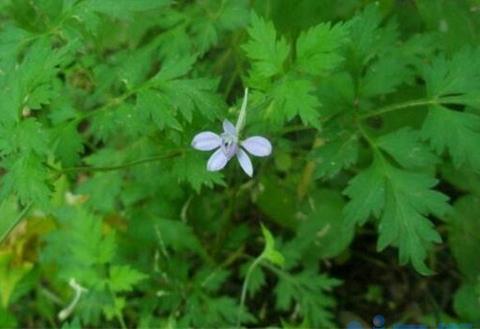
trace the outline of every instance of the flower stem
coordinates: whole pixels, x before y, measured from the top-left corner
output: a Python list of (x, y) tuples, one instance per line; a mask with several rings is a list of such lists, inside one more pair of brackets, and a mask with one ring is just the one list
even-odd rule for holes
[(237, 315), (236, 329), (240, 327), (241, 319), (241, 314), (243, 310), (246, 298), (246, 296), (248, 285), (250, 278), (251, 275), (253, 271), (263, 259), (263, 253), (256, 258), (254, 260), (248, 269), (244, 280), (241, 293), (240, 304)]

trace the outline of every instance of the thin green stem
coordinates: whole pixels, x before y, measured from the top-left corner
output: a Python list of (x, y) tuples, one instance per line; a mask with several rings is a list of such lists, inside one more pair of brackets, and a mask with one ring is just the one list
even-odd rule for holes
[(442, 103), (442, 101), (441, 100), (433, 99), (420, 99), (418, 100), (409, 101), (405, 102), (396, 104), (389, 105), (378, 110), (373, 112), (367, 113), (364, 114), (359, 116), (359, 119), (364, 119), (376, 116), (383, 114), (401, 109), (403, 109), (413, 107), (429, 105), (438, 104)]
[(261, 255), (256, 258), (255, 259), (249, 267), (246, 274), (243, 284), (241, 293), (240, 304), (238, 311), (237, 317), (236, 328), (240, 328), (241, 318), (241, 314), (243, 310), (246, 298), (247, 290), (250, 277), (253, 271), (263, 259), (263, 252)]
[(49, 165), (50, 168), (58, 172), (63, 173), (80, 171), (81, 172), (103, 172), (110, 171), (119, 170), (139, 165), (147, 163), (176, 157), (182, 154), (184, 150), (177, 150), (167, 154), (158, 155), (126, 163), (118, 165), (110, 166), (99, 167), (89, 166), (84, 166), (70, 167), (62, 169), (57, 168)]

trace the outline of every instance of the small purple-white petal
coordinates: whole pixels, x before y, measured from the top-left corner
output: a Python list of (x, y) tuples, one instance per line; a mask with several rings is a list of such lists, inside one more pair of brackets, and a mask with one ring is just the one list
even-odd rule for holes
[(228, 160), (221, 148), (219, 149), (213, 153), (209, 159), (207, 163), (207, 170), (210, 171), (218, 171), (224, 168), (228, 161)]
[(236, 136), (237, 134), (236, 128), (235, 127), (229, 120), (225, 119), (223, 122), (223, 128), (224, 132), (225, 132), (231, 135)]
[(203, 151), (208, 151), (212, 150), (221, 146), (221, 137), (218, 135), (212, 132), (206, 131), (207, 132), (202, 132), (197, 134), (193, 139), (191, 144), (193, 148)]
[(251, 154), (255, 156), (262, 157), (268, 156), (271, 154), (272, 150), (272, 146), (270, 142), (265, 138), (260, 136), (252, 136), (254, 137), (250, 137), (245, 140), (241, 142), (241, 145)]
[(238, 149), (237, 156), (237, 158), (239, 162), (241, 167), (244, 171), (249, 177), (252, 177), (253, 173), (253, 168), (252, 163), (247, 153), (241, 149)]

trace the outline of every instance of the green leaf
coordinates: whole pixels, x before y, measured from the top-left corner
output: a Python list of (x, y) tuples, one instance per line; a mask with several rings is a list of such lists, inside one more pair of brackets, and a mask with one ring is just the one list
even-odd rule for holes
[(65, 167), (70, 167), (75, 165), (79, 163), (80, 159), (80, 154), (84, 151), (83, 140), (82, 136), (78, 132), (75, 123), (71, 124), (65, 124), (58, 125), (53, 131), (52, 138), (54, 146), (55, 154)]
[[(480, 117), (476, 114), (451, 110), (437, 103), (431, 106), (422, 129), (422, 136), (430, 141), (437, 153), (441, 153), (447, 150), (451, 156), (454, 164), (458, 167), (466, 165), (478, 171), (480, 170), (480, 156), (476, 149), (480, 139)], [(441, 55), (435, 58), (431, 65), (424, 67), (423, 75), (426, 82), (428, 97), (451, 103), (471, 106), (480, 109), (480, 49), (473, 50), (466, 48), (456, 53), (450, 60)]]
[[(435, 98), (456, 96), (453, 98), (461, 96), (476, 99), (480, 99), (480, 48), (475, 49), (465, 48), (455, 54), (452, 58), (448, 59), (444, 56), (439, 56), (435, 58), (430, 65), (424, 66), (423, 73), (427, 88), (427, 92), (430, 97)], [(477, 100), (476, 104), (479, 104)]]
[(196, 109), (204, 116), (210, 120), (216, 118), (224, 109), (224, 103), (215, 92), (217, 88), (218, 83), (215, 79), (199, 78), (197, 79), (180, 79), (172, 80), (161, 85), (160, 90), (164, 92), (169, 98), (171, 104), (175, 110), (180, 111), (187, 121), (191, 121), (193, 112)]
[(161, 70), (152, 78), (152, 82), (156, 82), (169, 81), (177, 79), (186, 75), (190, 72), (197, 59), (196, 56), (180, 56), (172, 56), (167, 58), (163, 63)]
[(67, 207), (59, 209), (56, 213), (58, 224), (58, 228), (49, 233), (46, 237), (47, 244), (45, 249), (42, 253), (42, 259), (48, 263), (52, 263), (58, 266), (58, 270), (53, 274), (65, 280), (68, 280), (73, 277), (79, 282), (88, 282), (92, 288), (97, 284), (103, 288), (105, 277), (98, 271), (101, 266), (112, 262), (117, 249), (116, 236), (114, 232), (107, 234), (103, 232), (104, 228), (104, 223), (102, 219), (94, 215), (85, 209), (80, 207)]
[(109, 285), (113, 292), (131, 291), (134, 285), (147, 278), (148, 276), (134, 269), (127, 265), (115, 265), (110, 268), (110, 272)]
[(265, 241), (265, 246), (263, 251), (260, 257), (268, 260), (272, 263), (279, 266), (283, 266), (285, 260), (283, 256), (279, 251), (275, 249), (275, 242), (273, 237), (270, 231), (262, 224), (261, 223), (261, 228)]
[(0, 278), (2, 285), (0, 288), (0, 299), (1, 303), (0, 308), (7, 307), (14, 291), (16, 287), (20, 281), (27, 273), (31, 271), (33, 267), (32, 263), (27, 261), (23, 261), (19, 264), (16, 264), (13, 253), (6, 251), (2, 251), (0, 254)]
[(0, 145), (0, 150), (7, 154), (15, 152), (21, 152), (25, 153), (32, 152), (38, 155), (44, 155), (48, 153), (48, 135), (46, 131), (38, 121), (32, 118), (28, 118), (19, 122), (20, 123), (10, 126), (4, 126), (0, 124), (0, 139), (4, 141), (4, 145)]
[(379, 58), (372, 64), (368, 68), (366, 73), (362, 80), (359, 93), (366, 98), (371, 97), (380, 96), (394, 92), (404, 83), (412, 77), (412, 73), (407, 66), (406, 60), (397, 51), (395, 52), (386, 54)]
[(169, 4), (171, 0), (157, 0), (153, 1), (149, 0), (100, 0), (102, 1), (94, 0), (87, 0), (83, 5), (90, 10), (122, 19), (132, 19), (132, 12), (139, 12), (153, 10), (163, 7)]
[(422, 167), (429, 167), (435, 164), (438, 160), (425, 144), (421, 142), (419, 133), (409, 128), (403, 128), (396, 131), (380, 137), (377, 141), (377, 145), (391, 156), (402, 166), (406, 168), (411, 169)]
[(385, 204), (385, 194), (384, 177), (381, 170), (379, 161), (374, 161), (372, 165), (350, 180), (348, 187), (344, 190), (344, 194), (348, 196), (351, 199), (344, 209), (344, 214), (349, 225), (357, 224), (364, 225), (371, 216), (379, 217)]
[(449, 211), (448, 199), (445, 195), (430, 189), (436, 185), (437, 181), (426, 174), (411, 172), (399, 169), (386, 162), (382, 156), (377, 155), (371, 167), (361, 173), (351, 180), (345, 193), (352, 199), (345, 208), (345, 215), (347, 220), (364, 224), (371, 214), (379, 219), (379, 231), (378, 250), (382, 250), (391, 244), (399, 249), (399, 260), (402, 265), (410, 261), (417, 271), (425, 275), (431, 273), (424, 261), (433, 243), (438, 243), (442, 240), (431, 222), (427, 217), (430, 213), (441, 217)]
[(283, 65), (289, 53), (290, 48), (286, 40), (281, 36), (277, 41), (277, 33), (272, 22), (267, 22), (261, 17), (254, 13), (251, 14), (251, 25), (248, 29), (248, 31), (250, 38), (246, 44), (244, 44), (242, 48), (246, 51), (248, 57), (254, 61), (252, 67), (254, 74), (264, 78), (269, 78), (283, 71)]
[[(257, 293), (261, 291), (261, 288), (265, 286), (266, 282), (266, 278), (264, 272), (260, 266), (256, 266), (251, 270), (248, 282), (248, 294), (250, 298), (253, 298)], [(243, 277), (245, 277), (249, 267), (251, 266), (251, 262), (249, 263), (245, 263), (243, 267), (242, 265), (241, 272)]]
[(265, 115), (268, 118), (272, 118), (275, 122), (280, 123), (291, 120), (298, 115), (304, 123), (318, 128), (320, 126), (318, 118), (319, 114), (318, 109), (320, 104), (316, 96), (314, 96), (314, 88), (312, 83), (308, 80), (295, 80), (287, 77), (278, 85), (274, 88), (272, 93), (273, 99), (272, 105), (266, 110)]
[(18, 326), (18, 324), (16, 318), (8, 311), (5, 308), (1, 307), (0, 308), (0, 327), (5, 328), (13, 328)]
[(0, 243), (3, 241), (18, 222), (20, 216), (24, 215), (18, 212), (17, 201), (12, 197), (6, 199), (0, 203), (0, 212), (1, 216), (0, 223)]
[(340, 47), (344, 45), (348, 37), (348, 30), (345, 24), (339, 23), (333, 26), (329, 23), (322, 23), (300, 34), (296, 44), (296, 49), (297, 53), (296, 64), (301, 71), (314, 75), (319, 75), (332, 70), (340, 64), (343, 58), (339, 51)]
[(112, 320), (115, 316), (117, 316), (122, 313), (126, 305), (126, 301), (124, 297), (114, 297), (113, 299), (113, 303), (108, 304), (104, 304), (102, 305), (102, 309), (105, 315), (108, 320)]
[(161, 246), (171, 248), (176, 251), (192, 250), (198, 252), (204, 252), (200, 244), (191, 227), (182, 222), (178, 220), (161, 219), (156, 222), (156, 234), (158, 239)]
[(187, 182), (192, 186), (195, 191), (199, 192), (203, 186), (212, 187), (215, 185), (224, 185), (223, 176), (220, 172), (213, 172), (206, 170), (206, 165), (208, 158), (198, 152), (187, 150), (182, 156), (176, 157), (173, 161), (172, 173), (176, 176), (179, 181), (183, 182)]
[(44, 207), (48, 205), (49, 199), (51, 192), (47, 184), (48, 178), (48, 174), (46, 169), (42, 164), (39, 157), (30, 152), (21, 154), (17, 159), (4, 162), (3, 166), (7, 169), (7, 173), (3, 176), (2, 181), (3, 186), (0, 192), (0, 199), (3, 200), (13, 193), (15, 193), (23, 204), (27, 204), (34, 201), (39, 206)]
[(120, 172), (116, 171), (102, 173), (96, 173), (81, 184), (78, 189), (78, 193), (85, 194), (88, 198), (87, 204), (99, 211), (106, 213), (113, 211), (117, 205), (118, 199), (117, 199), (121, 191), (123, 180)]
[(344, 131), (343, 131), (334, 136), (332, 140), (328, 140), (322, 145), (312, 151), (312, 156), (317, 164), (315, 173), (315, 177), (318, 178), (330, 179), (337, 175), (342, 169), (347, 169), (357, 162), (359, 150), (359, 143), (357, 135)]
[(377, 55), (384, 52), (391, 50), (395, 43), (398, 36), (395, 25), (391, 24), (381, 28), (382, 19), (383, 20), (378, 3), (367, 5), (364, 10), (356, 15), (352, 20), (348, 22), (350, 29), (350, 58), (356, 68), (361, 68)]
[(304, 211), (306, 216), (299, 225), (294, 239), (285, 244), (282, 250), (287, 260), (287, 267), (299, 265), (299, 262), (317, 262), (319, 257), (323, 259), (335, 257), (344, 252), (352, 240), (354, 235), (354, 227), (346, 222), (346, 218), (342, 213), (345, 203), (342, 195), (338, 192), (325, 189), (313, 191), (310, 195), (311, 201)]
[(477, 233), (480, 231), (480, 201), (479, 197), (471, 195), (466, 195), (455, 202), (454, 206), (454, 210), (449, 218), (448, 223), (449, 232), (448, 237), (450, 247), (460, 270), (465, 278), (470, 282), (475, 281), (480, 275), (480, 263), (477, 261), (478, 257), (478, 250), (480, 250), (480, 238)]
[(138, 111), (145, 124), (147, 124), (150, 119), (157, 125), (159, 129), (164, 129), (166, 126), (178, 130), (182, 130), (182, 127), (175, 117), (174, 108), (169, 102), (166, 96), (156, 91), (147, 89), (140, 91), (137, 95), (137, 101), (135, 110)]
[(472, 322), (474, 327), (478, 327), (480, 323), (480, 294), (478, 291), (478, 283), (475, 285), (471, 283), (464, 283), (456, 292), (454, 296), (454, 300), (453, 305), (456, 313), (460, 316), (467, 321)]
[(276, 308), (283, 311), (291, 309), (293, 301), (296, 301), (299, 305), (299, 312), (308, 322), (312, 327), (323, 328), (330, 328), (334, 327), (334, 318), (332, 313), (332, 309), (335, 305), (335, 299), (328, 293), (342, 281), (322, 275), (310, 270), (306, 270), (297, 274), (282, 276), (279, 277), (279, 282), (274, 290), (276, 297)]
[(454, 164), (457, 168), (465, 165), (477, 171), (480, 171), (480, 154), (478, 151), (478, 145), (480, 145), (480, 116), (472, 113), (453, 111), (439, 105), (431, 107), (422, 127), (422, 136), (430, 141), (433, 148), (438, 154), (442, 154), (447, 149), (452, 158)]

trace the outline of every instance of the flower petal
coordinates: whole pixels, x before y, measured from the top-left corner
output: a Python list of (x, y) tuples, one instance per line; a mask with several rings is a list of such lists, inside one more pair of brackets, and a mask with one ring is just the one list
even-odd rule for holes
[(247, 153), (241, 149), (239, 149), (237, 153), (237, 158), (239, 162), (241, 167), (244, 171), (249, 177), (252, 177), (253, 173), (253, 168), (252, 163)]
[(270, 142), (265, 138), (260, 136), (252, 136), (254, 137), (250, 137), (245, 140), (241, 142), (241, 145), (251, 154), (255, 156), (262, 157), (268, 156), (271, 154), (272, 150), (272, 146)]
[(228, 160), (224, 153), (221, 149), (216, 150), (209, 159), (207, 163), (207, 170), (210, 171), (218, 171), (224, 168), (228, 161)]
[(229, 120), (225, 119), (223, 122), (223, 126), (224, 132), (225, 132), (231, 135), (236, 136), (237, 134), (236, 128), (235, 127)]
[(207, 132), (202, 132), (197, 134), (193, 139), (191, 144), (193, 148), (203, 151), (209, 151), (221, 146), (221, 137), (215, 133), (206, 131)]

